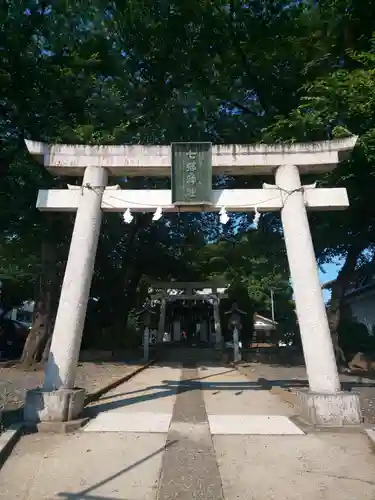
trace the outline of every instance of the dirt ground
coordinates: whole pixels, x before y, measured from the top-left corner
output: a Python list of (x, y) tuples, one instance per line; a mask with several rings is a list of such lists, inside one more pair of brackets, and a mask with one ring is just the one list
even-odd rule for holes
[[(293, 395), (298, 388), (304, 387), (308, 387), (306, 370), (304, 366), (294, 366), (290, 367), (277, 365), (269, 365), (258, 363), (243, 363), (239, 370), (250, 379), (255, 380), (260, 380), (268, 387), (276, 392), (287, 401), (292, 404), (295, 399)], [(365, 374), (361, 375), (353, 374), (340, 374), (340, 379), (344, 390), (349, 390), (358, 393), (360, 399), (363, 417), (366, 424), (375, 424), (375, 380), (367, 378)]]
[[(27, 390), (35, 388), (41, 385), (43, 380), (43, 370), (33, 371), (25, 371), (16, 366), (11, 367), (0, 367), (0, 407), (3, 406), (7, 410), (15, 410), (21, 407), (24, 401)], [(94, 363), (87, 362), (78, 364), (76, 385), (86, 389), (87, 393), (91, 393), (126, 375), (127, 373), (136, 369), (137, 365), (128, 363)]]

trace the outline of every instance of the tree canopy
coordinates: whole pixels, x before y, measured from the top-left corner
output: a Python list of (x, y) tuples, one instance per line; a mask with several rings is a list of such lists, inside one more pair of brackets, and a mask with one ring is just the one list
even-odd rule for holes
[[(374, 6), (363, 6), (351, 0), (298, 1), (278, 0), (153, 0), (71, 1), (5, 0), (0, 6), (0, 107), (0, 197), (0, 277), (13, 305), (32, 294), (49, 319), (42, 324), (52, 324), (68, 250), (73, 218), (66, 214), (40, 214), (34, 207), (39, 188), (66, 186), (67, 179), (52, 177), (25, 152), (24, 138), (54, 142), (102, 144), (168, 144), (174, 141), (211, 141), (215, 143), (287, 142), (319, 140), (356, 134), (361, 138), (351, 159), (332, 172), (318, 178), (320, 185), (348, 187), (351, 209), (340, 213), (313, 214), (310, 219), (318, 262), (322, 264), (338, 257), (345, 260), (332, 296), (331, 311), (337, 323), (343, 295), (355, 268), (374, 257), (374, 210), (373, 206), (375, 143), (375, 96)], [(252, 215), (238, 214), (222, 227), (214, 213), (168, 215), (153, 224), (148, 214), (138, 214), (131, 225), (124, 225), (119, 215), (109, 215), (104, 219), (91, 295), (101, 299), (91, 314), (101, 323), (123, 333), (131, 310), (142, 300), (142, 284), (151, 279), (199, 279), (221, 276), (233, 283), (241, 282), (258, 311), (270, 314), (269, 289), (277, 289), (279, 320), (294, 323), (293, 303), (279, 217), (276, 213), (263, 215), (259, 231), (252, 228)], [(119, 183), (128, 187), (166, 188), (167, 180), (140, 178), (135, 180), (121, 179)], [(213, 182), (224, 187), (256, 187), (260, 179), (222, 177)]]

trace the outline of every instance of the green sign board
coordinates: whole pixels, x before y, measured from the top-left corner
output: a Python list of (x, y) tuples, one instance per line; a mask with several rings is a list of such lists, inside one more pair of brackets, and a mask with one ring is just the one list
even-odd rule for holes
[(172, 143), (172, 173), (171, 177), (172, 191), (172, 203), (176, 205), (209, 205), (213, 202), (211, 201), (212, 185), (212, 158), (211, 143), (205, 143), (192, 142), (188, 143)]

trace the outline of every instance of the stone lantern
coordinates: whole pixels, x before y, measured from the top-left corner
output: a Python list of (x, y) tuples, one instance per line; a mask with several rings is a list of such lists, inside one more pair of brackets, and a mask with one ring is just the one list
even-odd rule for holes
[(137, 313), (137, 318), (139, 318), (143, 326), (143, 338), (144, 356), (144, 360), (148, 362), (149, 356), (149, 349), (150, 329), (152, 321), (152, 316), (156, 314), (155, 311), (153, 311), (150, 298), (147, 297), (142, 309)]
[(224, 314), (229, 315), (229, 321), (228, 325), (230, 330), (232, 330), (233, 346), (233, 356), (235, 364), (241, 360), (241, 353), (239, 343), (239, 332), (242, 328), (242, 319), (241, 321), (242, 316), (246, 315), (246, 312), (239, 309), (236, 301), (234, 301), (230, 310)]

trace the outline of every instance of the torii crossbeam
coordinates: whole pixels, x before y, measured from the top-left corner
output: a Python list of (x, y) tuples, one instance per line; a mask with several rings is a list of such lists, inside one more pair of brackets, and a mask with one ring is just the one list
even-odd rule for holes
[[(175, 212), (179, 211), (200, 212), (204, 211), (217, 212), (224, 206), (228, 212), (252, 212), (256, 209), (260, 212), (280, 211), (286, 195), (281, 191), (268, 188), (260, 189), (213, 190), (212, 195), (212, 205), (204, 207), (200, 206), (179, 207), (172, 204), (171, 190), (115, 190), (106, 188), (102, 194), (101, 208), (102, 212), (123, 212), (129, 208), (134, 212), (152, 212), (159, 207), (165, 212)], [(339, 210), (347, 208), (349, 204), (346, 188), (314, 188), (308, 185), (304, 190), (303, 196), (307, 210)], [(67, 212), (75, 212), (78, 208), (81, 196), (81, 186), (72, 186), (71, 190), (62, 189), (40, 190), (37, 201), (37, 208), (42, 211)]]

